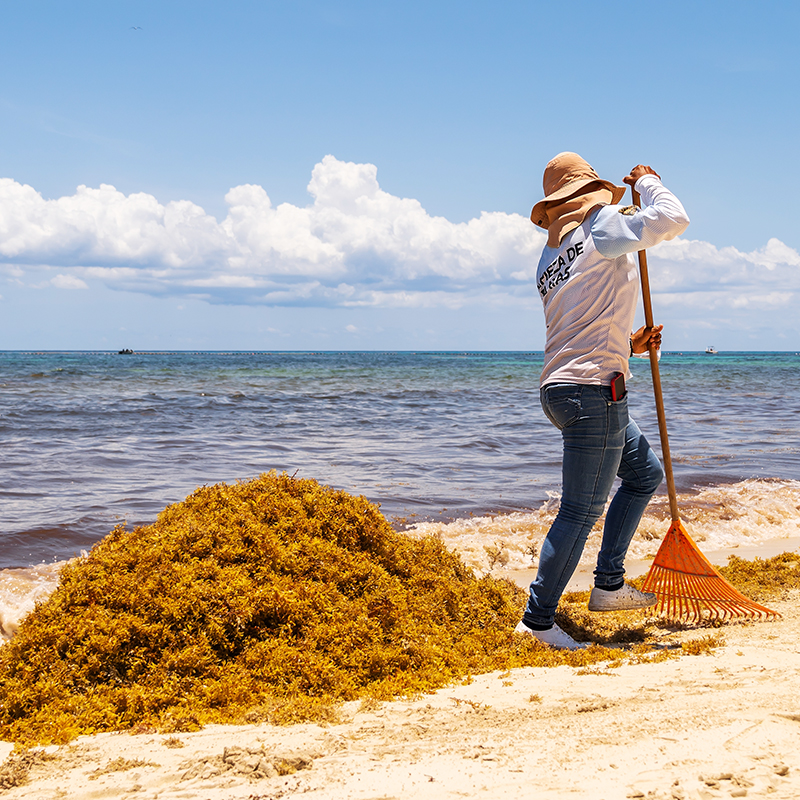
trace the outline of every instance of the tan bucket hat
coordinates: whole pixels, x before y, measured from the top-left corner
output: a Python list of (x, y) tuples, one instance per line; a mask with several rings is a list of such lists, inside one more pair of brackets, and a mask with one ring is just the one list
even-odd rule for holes
[(591, 166), (581, 156), (572, 152), (562, 152), (553, 158), (547, 165), (544, 172), (543, 181), (544, 198), (533, 207), (530, 218), (533, 223), (546, 230), (551, 226), (546, 209), (546, 204), (571, 197), (590, 184), (598, 184), (597, 188), (604, 188), (610, 191), (612, 196), (612, 204), (618, 204), (626, 192), (626, 187), (616, 185), (609, 181), (602, 180)]

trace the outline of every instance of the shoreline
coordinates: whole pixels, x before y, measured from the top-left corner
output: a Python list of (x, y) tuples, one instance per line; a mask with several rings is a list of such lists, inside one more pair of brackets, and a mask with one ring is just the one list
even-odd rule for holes
[[(80, 737), (69, 745), (42, 749), (45, 755), (31, 770), (28, 784), (9, 788), (3, 796), (29, 800), (61, 797), (219, 800), (271, 800), (298, 794), (328, 800), (479, 798), (513, 798), (610, 800), (637, 798), (696, 800), (720, 797), (796, 798), (800, 793), (800, 757), (796, 745), (800, 722), (800, 619), (797, 590), (790, 599), (771, 603), (784, 617), (772, 622), (733, 622), (720, 628), (725, 644), (702, 655), (688, 655), (656, 663), (599, 664), (592, 668), (530, 667), (476, 676), (469, 685), (453, 685), (414, 700), (345, 703), (340, 724), (209, 726), (192, 734), (108, 733)], [(250, 750), (276, 762), (301, 757), (295, 773), (255, 779), (246, 763)], [(665, 645), (708, 636), (709, 627), (665, 632)], [(2, 745), (0, 757), (8, 755), (9, 745)]]
[[(0, 570), (0, 590), (5, 591), (5, 606), (0, 595), (0, 647), (15, 632), (24, 616), (33, 608), (35, 602), (45, 598), (57, 585), (57, 568), (68, 562), (59, 562), (55, 564), (44, 564), (23, 568), (9, 568)], [(760, 558), (764, 559), (789, 551), (800, 551), (800, 536), (771, 538), (754, 545), (736, 546), (707, 551), (701, 546), (701, 550), (714, 566), (723, 566), (727, 564), (728, 556), (733, 555), (746, 559)], [(526, 591), (537, 572), (536, 566), (525, 569), (499, 568), (491, 572), (492, 577), (510, 580)], [(582, 564), (578, 566), (565, 591), (578, 591), (589, 590), (593, 585), (593, 563)], [(643, 576), (649, 569), (652, 559), (631, 559), (626, 562), (626, 579)], [(42, 590), (44, 576), (53, 584), (47, 591)]]

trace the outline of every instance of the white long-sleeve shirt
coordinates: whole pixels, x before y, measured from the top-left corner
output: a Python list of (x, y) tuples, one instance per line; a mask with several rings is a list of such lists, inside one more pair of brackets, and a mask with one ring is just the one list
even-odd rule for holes
[(537, 286), (543, 301), (547, 331), (544, 368), (540, 380), (540, 386), (555, 383), (577, 383), (607, 385), (615, 373), (622, 372), (628, 377), (629, 339), (638, 299), (638, 270), (635, 252), (680, 235), (690, 222), (681, 202), (653, 175), (645, 175), (637, 180), (635, 187), (641, 196), (642, 208), (616, 205), (603, 206), (567, 235), (556, 248), (545, 247), (537, 269)]

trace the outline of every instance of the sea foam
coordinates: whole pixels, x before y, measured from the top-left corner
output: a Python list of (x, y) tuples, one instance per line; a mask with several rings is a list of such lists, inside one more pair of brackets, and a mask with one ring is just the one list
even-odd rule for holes
[(0, 570), (0, 637), (0, 641), (9, 640), (16, 632), (22, 620), (35, 606), (37, 602), (46, 598), (56, 588), (60, 571), (66, 561), (47, 564), (40, 564), (29, 568)]
[[(766, 541), (800, 536), (800, 481), (754, 479), (726, 485), (711, 486), (678, 496), (679, 511), (688, 531), (704, 552), (759, 545)], [(460, 519), (447, 523), (418, 523), (407, 531), (413, 536), (435, 535), (460, 554), (463, 560), (479, 574), (499, 574), (536, 567), (543, 540), (558, 511), (560, 496), (551, 492), (549, 500), (535, 511)], [(658, 495), (650, 503), (629, 548), (629, 559), (652, 559), (660, 543), (669, 526), (670, 510), (667, 496)], [(595, 563), (602, 537), (603, 515), (591, 532), (580, 562), (584, 566)]]

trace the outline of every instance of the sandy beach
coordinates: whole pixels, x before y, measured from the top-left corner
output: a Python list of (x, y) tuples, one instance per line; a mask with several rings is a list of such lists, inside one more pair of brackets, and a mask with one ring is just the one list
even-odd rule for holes
[[(299, 795), (328, 800), (423, 800), (427, 798), (562, 798), (679, 800), (736, 797), (800, 798), (800, 590), (792, 589), (764, 602), (782, 615), (773, 621), (736, 621), (721, 625), (654, 627), (649, 634), (672, 657), (663, 660), (639, 658), (627, 650), (615, 651), (615, 659), (587, 666), (529, 667), (487, 673), (415, 698), (385, 702), (369, 700), (344, 703), (336, 721), (292, 725), (209, 725), (196, 732), (163, 733), (150, 729), (82, 736), (65, 745), (15, 751), (12, 743), (0, 743), (0, 797), (35, 800), (114, 798), (225, 800), (272, 800)], [(799, 541), (788, 526), (783, 537), (754, 545), (707, 551), (716, 564), (725, 564), (728, 554), (764, 558), (796, 548)], [(525, 586), (530, 578), (529, 570), (496, 569), (496, 574)], [(573, 581), (574, 589), (589, 588), (591, 571), (581, 568)], [(714, 637), (715, 647), (698, 647), (699, 655), (680, 646)], [(645, 570), (648, 562), (632, 560), (630, 574)], [(641, 621), (641, 612), (631, 612), (631, 621)]]
[[(226, 800), (269, 800), (297, 795), (334, 800), (389, 800), (393, 798), (629, 798), (800, 797), (800, 618), (795, 598), (769, 604), (784, 616), (776, 621), (727, 624), (718, 630), (699, 628), (664, 633), (664, 645), (718, 633), (725, 643), (707, 653), (654, 663), (523, 669), (477, 676), (470, 685), (451, 686), (412, 701), (345, 704), (339, 724), (210, 726), (198, 732), (163, 735), (151, 732), (90, 735), (27, 754), (28, 782), (3, 791), (6, 798), (114, 798)], [(3, 767), (3, 780), (19, 768), (12, 754)], [(4, 745), (3, 758), (10, 754), (11, 745)]]

